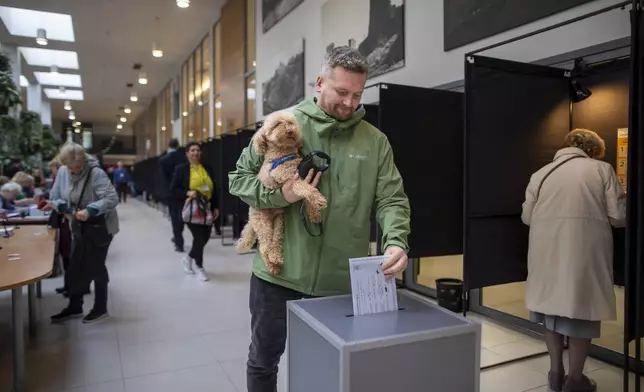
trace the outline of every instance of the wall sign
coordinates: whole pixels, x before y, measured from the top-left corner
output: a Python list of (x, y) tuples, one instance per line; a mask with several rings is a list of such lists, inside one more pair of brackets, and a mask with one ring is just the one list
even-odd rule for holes
[(620, 183), (625, 191), (627, 190), (627, 169), (628, 165), (627, 161), (628, 155), (628, 128), (619, 128), (617, 135), (617, 154), (616, 171), (617, 177)]

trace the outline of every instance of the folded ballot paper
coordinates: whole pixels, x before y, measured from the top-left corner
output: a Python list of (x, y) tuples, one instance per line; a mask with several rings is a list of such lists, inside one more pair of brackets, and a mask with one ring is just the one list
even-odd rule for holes
[(349, 260), (350, 266), (350, 274), (354, 316), (358, 316), (393, 311), (398, 311), (398, 305), (395, 279), (386, 279), (381, 266), (387, 260), (389, 256), (374, 256), (372, 257), (354, 258)]

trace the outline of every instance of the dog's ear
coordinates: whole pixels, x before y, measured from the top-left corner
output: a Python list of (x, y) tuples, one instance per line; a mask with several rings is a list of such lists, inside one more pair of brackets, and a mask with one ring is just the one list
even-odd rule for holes
[(275, 125), (273, 121), (266, 120), (262, 126), (255, 134), (253, 137), (253, 144), (254, 150), (257, 154), (262, 155), (266, 153), (268, 149), (268, 145), (267, 132), (271, 129), (270, 127)]

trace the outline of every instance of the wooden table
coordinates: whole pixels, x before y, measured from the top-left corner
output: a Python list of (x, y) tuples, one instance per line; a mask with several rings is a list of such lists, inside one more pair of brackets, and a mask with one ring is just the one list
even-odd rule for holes
[[(14, 392), (25, 392), (25, 360), (23, 310), (23, 287), (28, 286), (29, 324), (29, 331), (31, 335), (35, 334), (36, 328), (36, 283), (50, 275), (53, 269), (52, 256), (55, 252), (55, 231), (43, 226), (25, 226), (14, 229), (13, 236), (6, 238), (0, 236), (0, 291), (12, 290), (13, 353)], [(10, 260), (10, 256), (18, 255), (19, 259)]]

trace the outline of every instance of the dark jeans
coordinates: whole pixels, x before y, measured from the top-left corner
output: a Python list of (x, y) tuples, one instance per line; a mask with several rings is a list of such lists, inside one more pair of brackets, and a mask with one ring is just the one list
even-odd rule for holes
[(250, 287), (249, 306), (251, 314), (251, 341), (247, 365), (247, 392), (277, 392), (277, 381), (278, 365), (281, 357), (285, 350), (287, 334), (286, 315), (286, 301), (311, 297), (299, 292), (264, 281), (253, 274), (251, 278)]
[(184, 244), (183, 232), (184, 228), (184, 223), (181, 214), (183, 204), (179, 203), (175, 201), (168, 201), (168, 210), (171, 220), (172, 225), (174, 242), (177, 247), (183, 248)]
[(118, 194), (119, 200), (119, 202), (126, 202), (128, 190), (128, 184), (126, 183), (120, 183), (116, 184), (116, 189)]
[(203, 257), (204, 249), (206, 245), (210, 238), (210, 234), (212, 229), (212, 225), (203, 225), (188, 223), (187, 225), (193, 237), (193, 241), (191, 249), (189, 253), (189, 257), (193, 258), (197, 267), (203, 268)]

